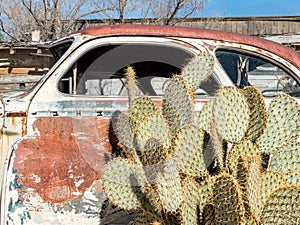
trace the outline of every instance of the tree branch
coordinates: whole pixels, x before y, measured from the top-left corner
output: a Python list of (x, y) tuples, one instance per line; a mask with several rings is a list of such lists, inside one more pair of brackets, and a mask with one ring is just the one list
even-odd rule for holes
[[(173, 20), (176, 15), (181, 8), (183, 5), (184, 7), (184, 4), (185, 0), (177, 0), (177, 3), (174, 9), (169, 17), (167, 17), (165, 24), (165, 25), (169, 25), (171, 20)], [(170, 10), (172, 7), (173, 6), (169, 6)]]

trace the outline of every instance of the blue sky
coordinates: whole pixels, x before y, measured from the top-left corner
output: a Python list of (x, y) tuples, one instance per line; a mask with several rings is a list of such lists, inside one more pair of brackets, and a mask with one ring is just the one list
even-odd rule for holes
[(212, 16), (231, 17), (266, 16), (300, 16), (300, 0), (208, 0), (207, 6), (206, 6), (205, 10), (202, 15), (205, 16)]

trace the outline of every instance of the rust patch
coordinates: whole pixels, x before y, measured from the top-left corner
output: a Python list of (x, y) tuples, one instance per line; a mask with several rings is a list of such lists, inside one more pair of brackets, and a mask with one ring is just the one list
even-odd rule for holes
[(6, 117), (26, 117), (26, 112), (10, 112), (12, 113), (8, 113), (7, 112)]
[(93, 182), (101, 177), (103, 169), (106, 163), (111, 157), (111, 146), (109, 140), (109, 120), (100, 120), (95, 117), (82, 118), (58, 117), (49, 117), (45, 118), (39, 118), (35, 121), (34, 126), (40, 134), (34, 138), (24, 138), (15, 150), (16, 156), (14, 163), (14, 169), (17, 171), (19, 187), (25, 187), (19, 192), (24, 192), (28, 188), (33, 189), (45, 202), (56, 203), (80, 198), (87, 189), (91, 186)]

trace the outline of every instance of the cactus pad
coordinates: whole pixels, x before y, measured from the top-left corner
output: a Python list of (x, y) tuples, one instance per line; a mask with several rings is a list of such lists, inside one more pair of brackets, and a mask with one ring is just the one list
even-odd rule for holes
[(262, 168), (261, 167), (261, 158), (257, 156), (252, 158), (251, 157), (249, 164), (249, 173), (247, 181), (247, 201), (249, 204), (249, 208), (252, 215), (256, 218), (257, 218), (259, 214), (258, 207), (259, 209), (260, 199), (261, 179)]
[(182, 75), (186, 81), (188, 89), (194, 92), (194, 91), (198, 89), (201, 83), (207, 80), (207, 78), (211, 75), (214, 64), (214, 58), (211, 54), (207, 53), (202, 53), (199, 55), (194, 57), (186, 64), (182, 70)]
[(154, 102), (152, 101), (150, 97), (146, 96), (141, 96), (137, 98), (133, 100), (133, 101), (130, 108), (129, 115), (135, 119), (135, 121), (139, 121), (143, 119), (143, 117), (150, 115), (155, 115), (155, 114), (159, 115), (160, 113), (159, 109), (158, 108)]
[(197, 225), (199, 222), (198, 208), (200, 204), (199, 192), (200, 186), (194, 179), (190, 178), (187, 178), (182, 181), (182, 183), (183, 201), (181, 207), (180, 207), (183, 219), (182, 224), (189, 225)]
[(162, 204), (164, 208), (167, 212), (175, 212), (178, 208), (183, 200), (181, 186), (180, 180), (181, 181), (177, 167), (173, 159), (169, 158), (165, 161), (165, 165), (164, 168), (162, 172), (158, 174), (157, 179), (157, 183), (159, 196)]
[(212, 98), (210, 101), (206, 102), (202, 108), (201, 109), (198, 115), (197, 125), (202, 129), (206, 131), (207, 133), (211, 134), (211, 124), (213, 120), (212, 112), (213, 108), (214, 101)]
[(136, 131), (136, 136), (139, 149), (143, 150), (147, 142), (150, 138), (154, 138), (159, 140), (168, 148), (171, 144), (171, 135), (168, 124), (167, 123), (165, 119), (159, 115), (151, 115), (144, 117), (144, 119), (138, 123)]
[(183, 125), (192, 123), (194, 116), (194, 106), (193, 97), (192, 93), (187, 90), (186, 85), (184, 81), (181, 76), (174, 76), (169, 82), (164, 94), (162, 105), (162, 114), (167, 120), (171, 128), (172, 133), (176, 132), (177, 129)]
[(140, 153), (141, 163), (142, 161), (143, 165), (151, 165), (156, 164), (166, 159), (169, 153), (167, 148), (161, 140), (155, 138), (151, 138), (147, 140), (145, 145), (143, 149)]
[(164, 167), (164, 163), (168, 156), (168, 150), (163, 144), (161, 141), (154, 138), (150, 138), (146, 143), (145, 147), (144, 148), (140, 153), (140, 159), (143, 165), (144, 170), (148, 181), (148, 183), (152, 184), (155, 183), (156, 175), (162, 171)]
[(172, 140), (172, 155), (182, 173), (192, 176), (201, 177), (208, 174), (205, 165), (203, 157), (204, 142), (204, 138), (205, 132), (193, 125), (187, 125), (178, 130), (175, 136)]
[(300, 126), (300, 118), (299, 107), (297, 101), (293, 98), (285, 94), (281, 94), (274, 98), (271, 102), (268, 111), (268, 118), (265, 131), (258, 140), (258, 145), (262, 152), (270, 154), (274, 152), (285, 145), (289, 142), (297, 138)]
[(228, 224), (232, 225), (237, 224), (237, 225), (242, 224), (245, 220), (245, 210), (243, 204), (242, 198), (242, 194), (239, 186), (236, 180), (229, 174), (223, 173), (215, 177), (214, 185), (213, 190), (214, 200), (215, 210), (215, 219), (217, 225), (224, 225)]
[(203, 219), (203, 211), (205, 206), (213, 201), (213, 183), (211, 178), (209, 177), (208, 177), (199, 182), (199, 191), (198, 189), (199, 195), (198, 193), (199, 197), (199, 218), (202, 219)]
[(261, 224), (268, 225), (280, 224), (291, 225), (300, 224), (300, 203), (299, 205), (300, 187), (298, 186), (286, 186), (278, 189), (273, 192), (268, 199), (264, 206), (261, 218)]
[(203, 209), (202, 218), (202, 224), (205, 225), (214, 225), (216, 224), (215, 219), (215, 209), (213, 204), (209, 203), (208, 205), (207, 203)]
[(259, 212), (258, 210), (260, 197), (261, 175), (261, 161), (259, 157), (258, 156), (247, 159), (241, 156), (238, 161), (238, 167), (237, 178), (239, 182), (241, 189), (243, 193), (243, 199), (247, 217), (252, 217), (250, 216), (258, 217)]
[(259, 225), (260, 224), (258, 219), (252, 216), (253, 217), (247, 218), (246, 223), (246, 225)]
[(143, 210), (151, 213), (157, 215), (155, 216), (161, 217), (163, 212), (163, 209), (158, 192), (157, 191), (155, 184), (149, 184), (151, 185), (146, 185), (144, 188), (144, 197), (142, 200), (142, 206)]
[(238, 162), (238, 159), (241, 157), (245, 158), (246, 162), (252, 157), (255, 157), (260, 155), (258, 147), (257, 148), (256, 144), (249, 140), (245, 139), (239, 143), (233, 145), (233, 147), (228, 151), (227, 158), (227, 164), (230, 171), (235, 177), (237, 173)]
[(134, 135), (131, 128), (130, 123), (130, 118), (127, 112), (123, 112), (119, 115), (115, 129), (115, 133), (119, 141), (119, 144), (123, 149), (125, 153), (129, 157), (133, 159), (134, 159), (135, 163), (138, 159), (138, 157), (134, 148), (133, 142), (134, 138)]
[(163, 219), (158, 217), (156, 214), (153, 214), (149, 212), (142, 210), (140, 211), (138, 211), (135, 216), (134, 223), (136, 225), (150, 225), (148, 224), (155, 225), (163, 225), (163, 222), (162, 224)]
[(284, 172), (289, 170), (300, 171), (300, 160), (299, 162), (300, 156), (300, 143), (296, 142), (289, 142), (288, 144), (282, 147), (277, 151), (274, 154), (271, 158), (269, 164), (269, 169), (281, 172)]
[(116, 158), (108, 163), (105, 168), (102, 178), (103, 182), (104, 193), (113, 204), (121, 208), (130, 210), (135, 209), (141, 207), (141, 199), (143, 195), (143, 189), (145, 182), (145, 177), (143, 173), (142, 168), (137, 166), (133, 164), (127, 160), (119, 158)]
[(126, 86), (128, 94), (129, 102), (129, 107), (130, 107), (132, 103), (136, 96), (135, 93), (137, 89), (136, 80), (135, 75), (136, 75), (134, 70), (133, 67), (129, 67), (131, 66), (127, 67), (125, 75), (126, 77)]
[(264, 130), (266, 125), (266, 121), (267, 115), (266, 107), (263, 96), (257, 87), (253, 86), (248, 86), (244, 88), (243, 87), (242, 92), (246, 98), (250, 111), (250, 121), (246, 135), (247, 139), (253, 140), (253, 141), (260, 137)]
[(270, 171), (268, 170), (264, 172), (263, 171), (261, 178), (260, 200), (259, 207), (259, 216), (261, 213), (262, 208), (270, 195), (273, 191), (284, 185), (285, 185), (286, 181), (283, 175), (280, 173), (274, 171)]
[(216, 123), (216, 128), (222, 139), (226, 140), (227, 142), (236, 143), (240, 141), (244, 137), (249, 125), (250, 111), (246, 100), (243, 94), (237, 88), (232, 86), (228, 86), (220, 89), (218, 93), (216, 94), (213, 109), (213, 118), (215, 125)]
[(284, 173), (284, 176), (286, 180), (289, 185), (296, 185), (300, 186), (300, 171), (288, 171)]

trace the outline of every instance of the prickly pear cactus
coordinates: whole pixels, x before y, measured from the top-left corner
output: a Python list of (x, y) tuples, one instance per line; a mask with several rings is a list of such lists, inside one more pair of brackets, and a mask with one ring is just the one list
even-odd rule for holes
[[(103, 176), (103, 186), (104, 192), (110, 201), (120, 208), (137, 210), (135, 224), (177, 225), (182, 224), (229, 225), (236, 224), (299, 224), (300, 170), (299, 162), (300, 146), (298, 142), (300, 127), (300, 118), (299, 105), (295, 99), (285, 94), (275, 97), (267, 107), (261, 93), (256, 87), (246, 87), (242, 89), (233, 86), (221, 88), (213, 98), (206, 102), (198, 114), (195, 111), (195, 99), (194, 92), (211, 73), (213, 66), (213, 57), (203, 53), (189, 62), (179, 75), (174, 75), (170, 80), (163, 95), (162, 105), (158, 107), (149, 96), (135, 97), (136, 84), (134, 68), (128, 67), (126, 85), (129, 96), (129, 111), (121, 114), (117, 123), (116, 132), (120, 145), (124, 150), (127, 159), (116, 158), (106, 165)], [(207, 168), (205, 159), (209, 147), (214, 157), (212, 167)]]

